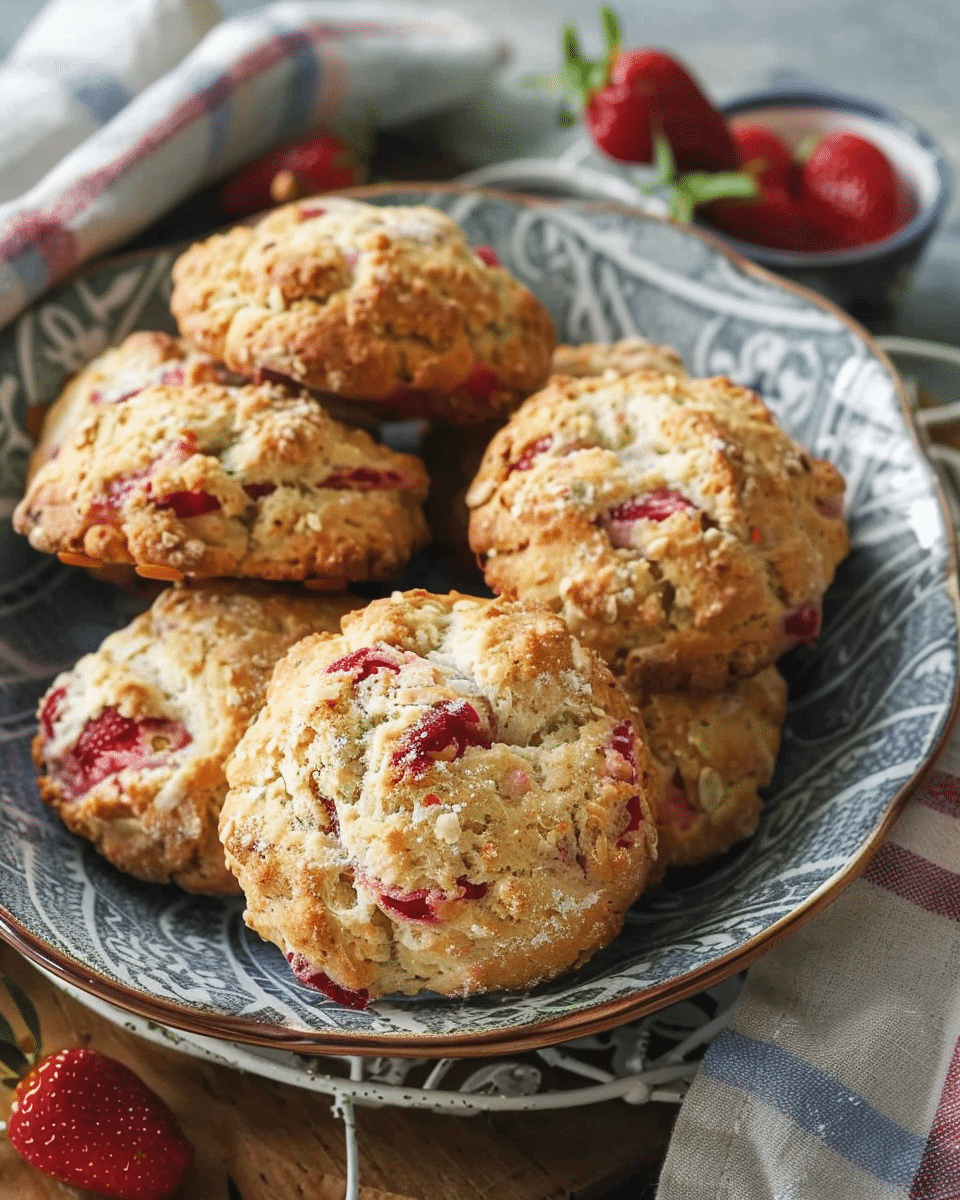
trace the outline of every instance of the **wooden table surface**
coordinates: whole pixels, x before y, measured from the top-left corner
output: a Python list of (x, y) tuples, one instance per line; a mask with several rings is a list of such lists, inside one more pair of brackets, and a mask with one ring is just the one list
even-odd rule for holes
[[(614, 1195), (638, 1200), (652, 1184), (677, 1110), (672, 1105), (653, 1103), (638, 1107), (615, 1101), (579, 1109), (458, 1117), (399, 1109), (356, 1108), (362, 1200), (593, 1200)], [(341, 1200), (345, 1192), (343, 1128), (327, 1096), (276, 1083), (156, 1045), (95, 1014), (57, 988), (10, 947), (1, 946), (0, 970), (18, 981), (38, 1007), (46, 1052), (70, 1045), (90, 1046), (124, 1062), (168, 1103), (197, 1152), (194, 1165), (176, 1200)], [(0, 1137), (0, 1200), (69, 1200), (90, 1195), (45, 1177), (21, 1161), (4, 1137)], [(15, 1010), (5, 995), (0, 1006), (17, 1029)], [(0, 1116), (7, 1117), (10, 1094), (0, 1096)]]

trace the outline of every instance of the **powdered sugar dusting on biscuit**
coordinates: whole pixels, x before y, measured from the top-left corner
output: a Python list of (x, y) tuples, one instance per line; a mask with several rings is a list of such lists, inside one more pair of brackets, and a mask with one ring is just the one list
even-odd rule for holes
[[(587, 957), (616, 933), (626, 907), (638, 895), (652, 860), (651, 763), (622, 693), (600, 660), (577, 645), (557, 617), (516, 604), (418, 592), (396, 594), (347, 616), (340, 638), (307, 640), (279, 664), (264, 713), (241, 744), (228, 770), (231, 786), (221, 828), (228, 859), (247, 895), (247, 921), (264, 936), (300, 956), (343, 986), (377, 995), (396, 990), (413, 993), (427, 987), (453, 996), (496, 987), (518, 987), (555, 975)], [(323, 820), (315, 796), (334, 797), (341, 825), (337, 844), (316, 838)], [(625, 771), (605, 769), (611, 753)], [(391, 666), (365, 670), (389, 654)]]

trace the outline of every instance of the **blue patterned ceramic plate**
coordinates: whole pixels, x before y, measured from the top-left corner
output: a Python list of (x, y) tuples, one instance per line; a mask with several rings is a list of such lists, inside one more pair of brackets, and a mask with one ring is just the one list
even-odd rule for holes
[[(361, 1013), (339, 1007), (295, 983), (279, 951), (244, 928), (240, 903), (198, 898), (122, 876), (61, 827), (37, 799), (29, 754), (36, 700), (53, 676), (131, 616), (131, 598), (33, 551), (8, 527), (29, 451), (28, 412), (52, 400), (71, 371), (134, 328), (172, 328), (166, 305), (171, 251), (101, 265), (55, 291), (0, 338), (0, 933), (48, 969), (121, 1008), (199, 1034), (292, 1049), (469, 1054), (555, 1042), (620, 1023), (728, 975), (834, 896), (863, 866), (912, 783), (932, 758), (952, 722), (957, 687), (958, 631), (953, 543), (934, 478), (916, 443), (896, 379), (883, 355), (840, 311), (733, 258), (702, 235), (621, 210), (578, 204), (548, 205), (450, 188), (366, 192), (377, 202), (428, 202), (451, 212), (475, 243), (489, 245), (548, 305), (564, 341), (607, 340), (638, 332), (676, 346), (697, 375), (722, 372), (761, 391), (789, 431), (846, 475), (853, 548), (826, 600), (824, 634), (816, 651), (797, 650), (782, 664), (791, 684), (791, 703), (777, 772), (758, 834), (704, 877), (673, 884), (637, 904), (618, 939), (579, 971), (528, 993), (497, 994), (460, 1002), (437, 997), (389, 998)], [(453, 583), (434, 568), (423, 583), (435, 588)]]

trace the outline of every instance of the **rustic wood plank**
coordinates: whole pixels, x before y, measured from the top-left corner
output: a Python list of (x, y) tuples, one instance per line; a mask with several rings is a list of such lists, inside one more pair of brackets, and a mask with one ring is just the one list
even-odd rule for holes
[[(330, 1098), (207, 1062), (152, 1043), (96, 1015), (54, 987), (9, 947), (1, 946), (0, 968), (22, 984), (38, 1008), (48, 1052), (67, 1045), (89, 1045), (126, 1063), (170, 1105), (196, 1150), (196, 1161), (176, 1200), (343, 1200), (345, 1155), (342, 1123), (333, 1115)], [(413, 1110), (357, 1108), (362, 1200), (561, 1200), (573, 1196), (600, 1196), (608, 1184), (662, 1157), (675, 1113), (673, 1107), (653, 1104), (639, 1108), (614, 1102), (578, 1109), (467, 1117), (441, 1116)], [(0, 1200), (72, 1200), (87, 1195), (46, 1178), (22, 1162), (4, 1138), (0, 1138)], [(0, 1097), (0, 1115), (7, 1116), (9, 1093)], [(12, 1005), (0, 1002), (4, 1012), (13, 1020)]]

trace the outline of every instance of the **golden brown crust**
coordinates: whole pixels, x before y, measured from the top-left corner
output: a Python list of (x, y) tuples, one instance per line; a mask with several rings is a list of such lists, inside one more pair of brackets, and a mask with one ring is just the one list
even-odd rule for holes
[[(475, 426), (466, 437), (462, 429), (434, 423), (428, 430), (421, 451), (430, 479), (430, 490), (425, 508), (434, 543), (441, 551), (474, 564), (475, 560), (469, 546), (469, 511), (466, 504), (466, 493), (481, 464), (486, 446), (506, 421), (503, 417)], [(552, 373), (576, 377), (601, 376), (609, 372), (619, 375), (643, 369), (683, 376), (687, 373), (677, 352), (671, 347), (633, 336), (611, 344), (591, 343), (574, 346), (562, 345), (554, 349)]]
[(682, 377), (687, 375), (687, 371), (678, 353), (673, 347), (653, 342), (641, 337), (629, 337), (610, 344), (600, 343), (585, 343), (577, 345), (560, 345), (555, 349), (552, 362), (552, 374), (574, 377), (596, 377), (611, 372), (615, 375), (623, 375), (648, 370)]
[(306, 638), (278, 664), (264, 709), (228, 764), (230, 791), (221, 817), (221, 838), (247, 898), (247, 924), (338, 986), (375, 995), (431, 989), (452, 995), (529, 985), (578, 965), (613, 937), (647, 877), (655, 842), (648, 800), (653, 768), (626, 697), (598, 658), (578, 645), (555, 616), (520, 604), (414, 591), (382, 600), (344, 618), (342, 635)]
[[(74, 832), (92, 841), (103, 855), (121, 869), (149, 882), (175, 882), (187, 891), (232, 895), (240, 889), (225, 866), (216, 828), (226, 788), (223, 764), (261, 705), (273, 664), (298, 639), (321, 630), (336, 631), (340, 617), (357, 603), (351, 596), (315, 598), (256, 584), (203, 584), (166, 589), (148, 610), (79, 661), (73, 669), (58, 676), (40, 704), (41, 727), (33, 746), (41, 796)], [(158, 749), (148, 765), (137, 764), (137, 755), (108, 764), (105, 756), (135, 741), (138, 751)], [(148, 730), (145, 739), (137, 736), (137, 724)]]
[(774, 666), (750, 678), (736, 681), (720, 692), (642, 694), (626, 680), (621, 680), (629, 697), (637, 706), (644, 725), (650, 750), (662, 769), (664, 785), (656, 803), (658, 855), (649, 883), (659, 882), (668, 866), (697, 864), (724, 852), (734, 843), (755, 833), (763, 803), (758, 791), (771, 781), (787, 704), (787, 684)]
[(230, 373), (207, 355), (191, 350), (185, 343), (163, 332), (139, 331), (131, 334), (120, 344), (99, 355), (73, 377), (46, 413), (39, 439), (28, 466), (28, 479), (69, 440), (91, 406), (121, 402), (146, 387), (159, 384), (188, 387), (203, 382), (230, 383)]
[(121, 403), (92, 406), (72, 437), (34, 476), (14, 516), (15, 528), (44, 552), (83, 556), (106, 563), (134, 563), (142, 573), (194, 577), (234, 576), (286, 580), (386, 578), (395, 573), (429, 536), (420, 507), (428, 486), (422, 462), (377, 444), (365, 432), (336, 423), (312, 398), (269, 385), (228, 387), (207, 383), (188, 388), (150, 386)]
[(778, 426), (758, 395), (721, 377), (700, 380), (642, 372), (622, 377), (571, 379), (558, 376), (523, 406), (491, 441), (468, 495), (471, 547), (481, 559), (488, 585), (497, 593), (537, 602), (561, 614), (573, 632), (615, 667), (651, 691), (722, 687), (730, 677), (753, 675), (798, 641), (816, 635), (820, 600), (848, 546), (842, 512), (843, 480), (832, 464), (811, 457)]
[(428, 415), (455, 422), (482, 420), (512, 408), (547, 379), (554, 340), (551, 320), (540, 302), (499, 265), (489, 265), (471, 249), (458, 226), (444, 214), (426, 207), (380, 207), (342, 198), (328, 197), (281, 206), (252, 226), (240, 226), (190, 247), (174, 264), (171, 308), (185, 338), (250, 379), (271, 372), (306, 387), (374, 408), (384, 416)]

